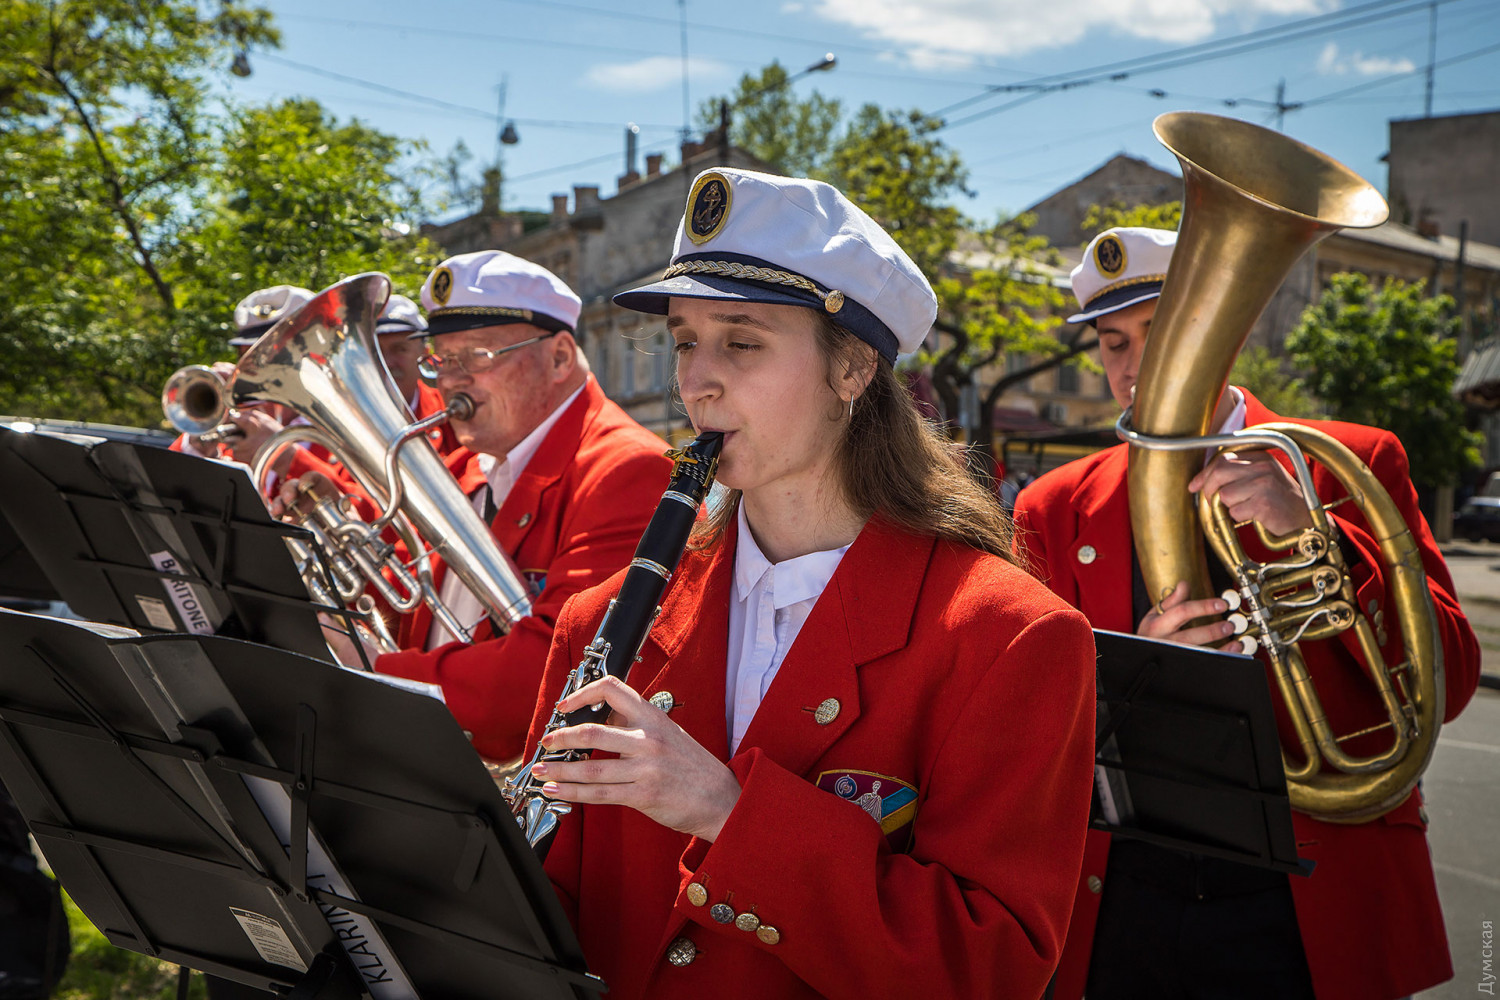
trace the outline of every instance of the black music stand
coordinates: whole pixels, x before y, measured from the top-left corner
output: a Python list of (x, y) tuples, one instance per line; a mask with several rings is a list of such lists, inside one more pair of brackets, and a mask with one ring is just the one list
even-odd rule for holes
[(0, 779), (9, 787), (58, 878), (97, 927), (116, 945), (262, 989), (330, 999), (367, 991), (377, 1000), (417, 997), (576, 1000), (605, 991), (603, 982), (588, 974), (580, 948), (550, 884), (482, 763), (442, 703), (372, 675), (330, 667), (287, 652), (215, 636), (137, 636), (127, 630), (0, 611)]
[(1096, 829), (1166, 847), (1297, 875), (1310, 875), (1313, 863), (1298, 859), (1271, 697), (1262, 664), (1250, 657), (1096, 629), (1098, 684), (1098, 722), (1096, 732), (1096, 789), (1090, 825)]
[(47, 430), (27, 432), (0, 429), (0, 511), (29, 556), (12, 555), (18, 566), (37, 565), (58, 594), (81, 617), (139, 630), (229, 635), (295, 651), (324, 660), (332, 659), (316, 618), (317, 610), (346, 616), (344, 609), (312, 604), (283, 539), (307, 536), (302, 529), (272, 519), (242, 467), (136, 443)]
[(62, 599), (50, 581), (6, 517), (0, 512), (0, 598), (12, 598), (23, 601), (48, 603)]

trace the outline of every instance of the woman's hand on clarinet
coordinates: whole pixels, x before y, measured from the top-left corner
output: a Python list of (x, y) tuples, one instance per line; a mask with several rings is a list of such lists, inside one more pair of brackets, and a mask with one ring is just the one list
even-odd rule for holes
[(542, 739), (546, 750), (588, 749), (619, 754), (619, 758), (539, 764), (533, 774), (545, 781), (543, 791), (548, 797), (570, 802), (619, 804), (636, 809), (662, 825), (712, 842), (716, 839), (742, 791), (734, 774), (666, 715), (623, 682), (610, 676), (577, 691), (558, 705), (564, 714), (603, 702), (613, 711), (606, 724), (587, 724), (561, 729)]
[[(1187, 581), (1179, 581), (1172, 593), (1158, 603), (1142, 620), (1137, 631), (1137, 635), (1190, 645), (1211, 646), (1230, 638), (1234, 632), (1230, 623), (1217, 617), (1229, 611), (1226, 602), (1219, 598), (1188, 600), (1189, 588)], [(1241, 641), (1236, 639), (1218, 647), (1225, 652), (1241, 652), (1243, 648)], [(1190, 625), (1194, 620), (1209, 617), (1219, 619), (1203, 625)]]

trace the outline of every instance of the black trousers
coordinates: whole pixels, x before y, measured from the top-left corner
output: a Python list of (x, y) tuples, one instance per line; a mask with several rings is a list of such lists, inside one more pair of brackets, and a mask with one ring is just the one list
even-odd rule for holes
[(1088, 1000), (1311, 1000), (1314, 996), (1287, 878), (1283, 875), (1116, 838), (1111, 849), (1085, 994)]

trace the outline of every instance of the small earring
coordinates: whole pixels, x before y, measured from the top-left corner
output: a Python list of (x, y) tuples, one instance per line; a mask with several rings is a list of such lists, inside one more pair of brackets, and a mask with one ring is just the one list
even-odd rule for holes
[(851, 396), (848, 401), (848, 418), (852, 421), (855, 397)]

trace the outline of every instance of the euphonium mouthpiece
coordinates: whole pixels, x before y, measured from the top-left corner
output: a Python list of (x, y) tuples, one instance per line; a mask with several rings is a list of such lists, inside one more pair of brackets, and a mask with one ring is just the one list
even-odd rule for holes
[(471, 397), (463, 393), (456, 393), (447, 403), (447, 415), (450, 420), (468, 421), (473, 419), (477, 408)]

